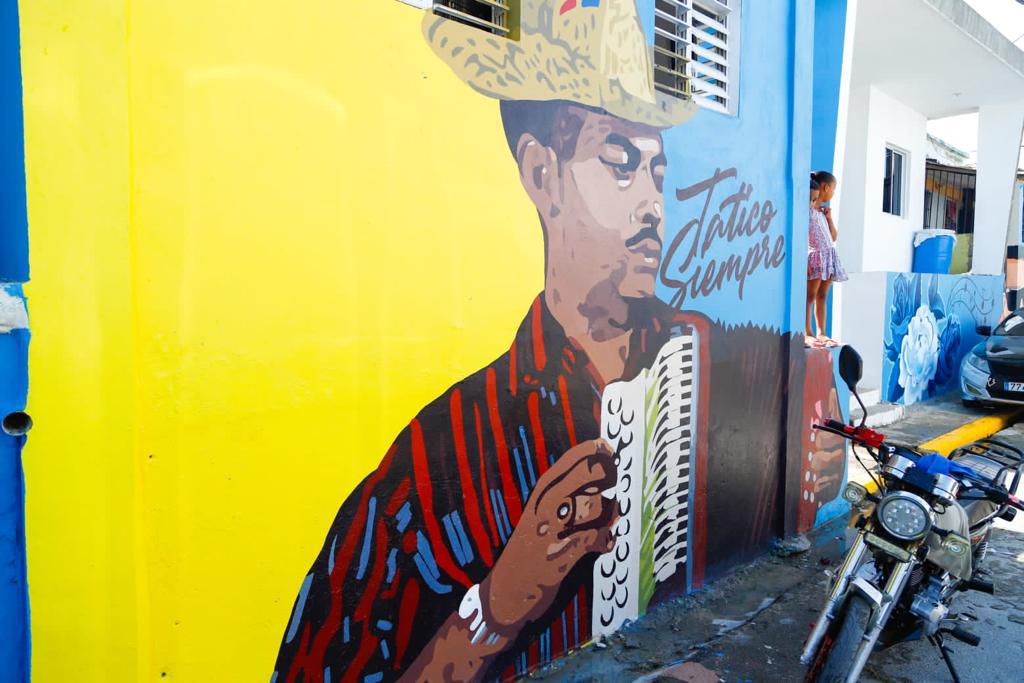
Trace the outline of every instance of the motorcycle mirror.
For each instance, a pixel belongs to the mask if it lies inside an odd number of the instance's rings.
[[[979,325],[975,328],[978,335],[987,337],[992,335],[992,330],[991,326],[985,325]]]
[[[839,374],[852,392],[856,392],[856,387],[862,376],[863,366],[862,359],[858,352],[851,346],[845,345],[841,347],[839,355]]]

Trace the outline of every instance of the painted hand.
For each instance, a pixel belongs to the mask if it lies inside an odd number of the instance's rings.
[[[515,529],[499,559],[481,586],[481,595],[487,614],[486,618],[490,629],[513,637],[525,623],[542,615],[551,605],[565,576],[588,553],[608,552],[615,542],[610,529],[616,520],[617,505],[615,499],[602,496],[603,492],[616,486],[616,473],[611,447],[602,439],[581,443],[569,450],[539,479]]]

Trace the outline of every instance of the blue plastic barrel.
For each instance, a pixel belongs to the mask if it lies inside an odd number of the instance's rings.
[[[918,273],[948,273],[951,265],[956,240],[954,231],[942,229],[929,229],[916,232],[914,238],[914,249],[912,271]]]

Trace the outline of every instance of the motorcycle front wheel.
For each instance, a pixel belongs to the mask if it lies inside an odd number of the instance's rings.
[[[825,640],[809,674],[808,679],[822,683],[844,683],[854,660],[857,649],[867,629],[871,613],[871,604],[860,594],[851,594],[847,601],[840,622],[833,632],[833,636]],[[814,670],[820,666],[815,676]]]

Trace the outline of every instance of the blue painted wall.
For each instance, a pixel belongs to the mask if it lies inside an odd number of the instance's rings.
[[[815,0],[814,60],[811,165],[814,170],[827,170],[834,172],[833,168],[838,116],[839,99],[846,20],[847,0]]]
[[[666,221],[662,274],[657,296],[683,309],[698,311],[727,326],[756,326],[781,333],[770,350],[762,337],[760,399],[778,407],[780,431],[765,430],[759,466],[783,477],[777,498],[751,481],[752,467],[722,465],[728,445],[716,452],[708,479],[728,483],[729,505],[747,499],[752,509],[764,504],[772,520],[757,522],[777,534],[795,532],[803,464],[808,460],[802,448],[803,389],[777,391],[768,379],[781,368],[798,378],[803,345],[791,343],[789,333],[803,331],[805,311],[808,210],[807,181],[811,168],[815,6],[803,0],[745,0],[742,4],[739,67],[739,98],[735,116],[700,109],[692,121],[665,132],[665,146],[669,161],[665,183]],[[744,552],[733,548],[728,562],[708,563],[708,578],[758,553],[756,544]],[[687,190],[721,172],[731,174],[721,179],[710,198],[703,192],[687,198]],[[642,20],[649,34],[653,25],[653,0],[640,0]],[[712,493],[707,511],[710,526],[723,517]],[[729,365],[731,350],[718,347],[711,352]],[[710,429],[726,433],[733,427],[716,423]],[[756,382],[741,380],[746,395]],[[718,286],[717,275],[724,268],[728,274]],[[721,365],[711,379],[725,376]],[[742,412],[742,398],[737,395],[735,405]],[[702,289],[705,278],[716,286]],[[744,274],[742,284],[736,274],[737,266]],[[739,192],[742,201],[729,204]],[[717,385],[711,392],[729,390]]]
[[[29,623],[24,530],[24,487],[21,458],[21,452],[25,437],[14,437],[0,431],[0,681],[27,681],[29,668]],[[24,409],[27,389],[27,356],[29,333],[27,329],[17,329],[6,333],[0,333],[0,419],[11,412]],[[0,296],[10,303],[10,297],[21,299],[20,285],[0,285]]]
[[[19,28],[17,2],[0,3],[0,299],[0,306],[21,308],[24,300],[20,284],[27,281],[29,273],[25,184]],[[29,677],[29,623],[24,530],[24,489],[21,455],[24,437],[12,437],[0,431],[0,673],[0,681],[27,681]],[[24,410],[27,392],[27,356],[29,333],[27,329],[14,329],[0,335],[0,418],[11,412]]]
[[[826,170],[839,176],[834,167],[834,161],[846,22],[847,0],[815,0],[814,57],[811,166],[813,170]],[[826,334],[832,334],[832,315],[826,323]],[[830,290],[827,310],[832,311],[833,295]]]
[[[803,274],[794,281],[793,263],[806,260],[806,219],[794,220],[794,203],[799,196],[798,211],[803,212],[806,199],[805,179],[809,173],[812,54],[804,47],[813,41],[813,9],[801,2],[744,2],[741,16],[740,95],[736,117],[703,109],[689,122],[666,132],[665,143],[669,161],[665,184],[666,216],[664,272],[669,279],[689,283],[684,301],[679,302],[679,287],[660,282],[658,296],[689,310],[698,310],[726,324],[754,324],[783,330],[802,328],[802,304],[791,306],[794,283],[804,292]],[[714,189],[702,226],[695,225],[708,199],[707,192],[682,200],[676,193],[731,169],[735,169],[735,176],[723,178]],[[699,286],[711,268],[714,274],[730,267],[730,258],[735,269],[750,271],[742,283],[731,275],[709,293],[692,294],[693,282]],[[736,204],[735,225],[755,211],[751,234],[727,235],[733,206],[721,203],[740,191],[746,199]],[[653,33],[653,0],[642,0],[639,4],[646,31]],[[716,213],[725,227],[720,231],[713,230]],[[686,265],[691,248],[697,255]],[[797,193],[796,178],[802,179]]]
[[[20,37],[17,8],[17,2],[0,3],[0,183],[0,281],[13,282],[26,282],[29,276],[26,197],[25,189],[24,145],[20,59]]]

